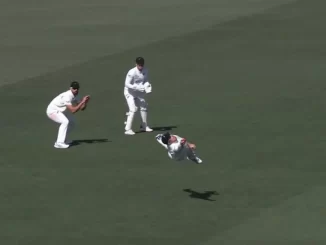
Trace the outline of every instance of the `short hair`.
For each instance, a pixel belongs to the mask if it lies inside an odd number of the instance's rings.
[[[144,58],[142,57],[137,57],[135,61],[137,65],[139,65],[143,66],[145,62]]]

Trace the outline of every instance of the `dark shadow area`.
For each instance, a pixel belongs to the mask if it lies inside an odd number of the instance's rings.
[[[218,195],[220,194],[215,191],[212,191],[198,192],[191,189],[185,189],[182,191],[189,193],[190,193],[189,197],[199,199],[210,201],[216,201],[214,200],[209,198],[213,195]]]
[[[153,131],[167,131],[177,128],[177,126],[173,125],[171,126],[162,126],[152,127]]]
[[[73,143],[72,141],[71,146],[74,146],[82,144],[92,144],[103,143],[112,142],[107,139],[82,139],[80,140],[73,140]]]
[[[175,125],[171,125],[169,126],[161,126],[151,127],[155,133],[156,132],[158,131],[160,132],[169,131],[178,127]],[[143,133],[143,131],[139,131],[141,130],[137,131],[137,133]]]

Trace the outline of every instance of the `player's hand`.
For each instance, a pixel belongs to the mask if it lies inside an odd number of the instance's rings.
[[[81,102],[82,103],[84,103],[88,101],[89,100],[89,96],[84,96]]]
[[[143,87],[139,87],[138,90],[140,92],[145,92],[145,88]]]
[[[194,150],[196,149],[196,145],[194,144],[189,144],[189,147]]]

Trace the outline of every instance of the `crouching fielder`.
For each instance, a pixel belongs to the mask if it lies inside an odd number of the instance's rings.
[[[147,111],[148,105],[146,99],[145,101],[145,96],[147,93],[151,93],[151,86],[148,80],[148,70],[144,66],[145,60],[141,57],[136,57],[136,66],[128,71],[125,81],[124,91],[124,95],[129,108],[129,112],[127,114],[127,119],[125,123],[125,135],[133,135],[136,133],[132,129],[133,120],[136,113],[139,109],[142,121],[141,130],[147,132],[152,132],[153,130],[148,126],[147,121]]]
[[[190,160],[198,164],[203,162],[202,161],[195,153],[196,146],[185,139],[177,135],[172,135],[168,132],[167,132],[163,134],[159,134],[156,136],[156,140],[167,150],[168,150],[168,154],[171,159],[178,161],[186,160]]]
[[[60,149],[68,148],[72,142],[66,139],[67,134],[69,133],[74,125],[74,119],[73,114],[81,110],[84,110],[86,107],[90,97],[85,95],[80,101],[77,96],[79,92],[80,87],[78,81],[73,81],[70,86],[70,89],[56,96],[49,104],[46,111],[48,118],[57,123],[60,124],[58,131],[57,139],[54,145],[55,148],[62,148]],[[76,103],[78,105],[72,105]]]

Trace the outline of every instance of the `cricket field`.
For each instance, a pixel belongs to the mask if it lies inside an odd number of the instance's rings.
[[[0,132],[0,243],[4,245],[109,245],[322,245],[326,244],[326,139],[326,29],[325,0],[173,0],[161,1],[151,0],[89,1],[83,0],[12,1],[2,1],[0,11],[1,20],[0,57],[0,97],[1,105]],[[133,67],[136,56],[144,56],[154,91],[148,95],[149,109],[148,121],[155,132],[124,136],[124,123],[127,107],[123,94],[124,79],[128,70]],[[53,148],[59,126],[48,119],[45,113],[46,107],[53,97],[67,89],[72,79],[81,82],[81,95],[90,94],[92,98],[86,111],[76,114],[76,126],[71,135],[78,144],[66,150]],[[205,163],[175,162],[169,159],[166,151],[155,141],[155,135],[166,130],[182,136],[197,145],[197,152]],[[133,124],[138,129],[139,117]]]

